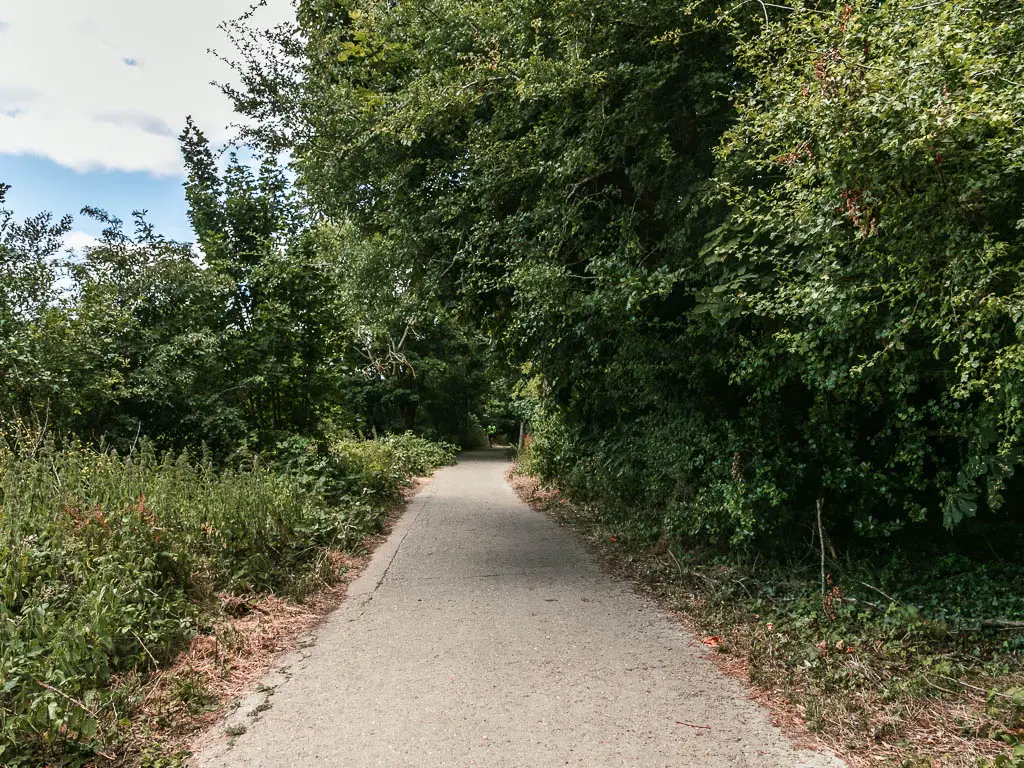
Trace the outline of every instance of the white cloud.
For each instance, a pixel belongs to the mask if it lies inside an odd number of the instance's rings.
[[[99,240],[85,232],[78,230],[73,230],[64,236],[64,245],[65,249],[77,252],[87,248],[94,247],[100,244]]]
[[[210,82],[229,78],[229,69],[206,51],[214,47],[228,53],[228,42],[216,25],[247,10],[251,0],[178,0],[174,3],[131,0],[0,0],[0,153],[44,156],[78,171],[107,170],[141,171],[160,176],[177,176],[182,170],[176,137],[190,113],[214,143],[227,139],[227,125],[235,119],[229,103]],[[260,24],[272,24],[291,16],[290,0],[272,0],[256,17]]]

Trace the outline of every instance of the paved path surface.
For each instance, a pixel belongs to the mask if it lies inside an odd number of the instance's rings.
[[[714,768],[720,766],[842,768],[836,758],[793,749],[736,682],[719,674],[677,626],[625,586],[602,573],[572,534],[522,504],[504,481],[505,457],[495,450],[465,455],[458,466],[445,469],[418,495],[363,575],[351,586],[348,601],[317,630],[314,644],[289,658],[237,712],[227,726],[242,735],[227,740],[223,724],[194,762],[201,767],[412,766],[427,768],[587,766],[688,766]]]

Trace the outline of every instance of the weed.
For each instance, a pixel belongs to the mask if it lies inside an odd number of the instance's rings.
[[[247,715],[251,717],[255,717],[272,708],[273,704],[270,700],[265,700],[251,710]]]
[[[8,767],[85,764],[102,752],[120,749],[125,720],[139,703],[140,679],[167,664],[201,628],[216,630],[218,614],[246,612],[251,596],[271,593],[298,601],[333,581],[337,573],[327,551],[355,547],[383,523],[388,504],[410,478],[452,458],[451,447],[436,448],[410,435],[367,442],[346,439],[326,448],[309,445],[302,461],[247,459],[241,467],[217,468],[188,454],[160,454],[144,442],[129,456],[73,444],[57,445],[50,437],[0,426],[0,763]],[[215,705],[198,676],[175,679],[167,709],[157,719],[169,724],[183,712],[195,715]],[[246,641],[224,624],[216,639],[226,649],[241,647]]]
[[[194,716],[213,709],[217,703],[217,697],[209,689],[203,676],[195,673],[181,675],[173,682],[172,693],[173,698],[184,705],[188,712]]]
[[[143,750],[139,760],[139,768],[182,768],[186,763],[189,754],[184,750],[169,750],[159,746],[150,746]]]

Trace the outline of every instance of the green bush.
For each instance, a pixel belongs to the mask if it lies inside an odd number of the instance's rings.
[[[396,501],[400,496],[401,489],[409,484],[413,478],[428,475],[439,467],[454,463],[457,447],[447,442],[434,442],[408,432],[371,439],[348,437],[330,437],[324,441],[294,436],[278,443],[271,460],[278,469],[292,477],[308,490],[333,501],[360,499],[372,504],[384,504]]]
[[[427,476],[440,467],[454,464],[458,448],[453,443],[429,441],[410,432],[390,435],[380,441],[389,447],[402,472],[409,478]]]
[[[151,669],[170,660],[198,628],[214,591],[272,592],[300,598],[313,582],[326,549],[352,547],[381,522],[386,505],[410,477],[452,460],[452,446],[434,446],[410,435],[373,441],[339,440],[323,458],[297,442],[287,446],[288,459],[269,466],[251,458],[239,469],[219,470],[186,454],[158,454],[146,444],[129,456],[73,445],[61,447],[23,433],[0,442],[0,761],[3,765],[82,764],[110,739],[125,705],[110,688],[113,677],[130,671]]]
[[[378,501],[395,500],[401,488],[410,482],[412,478],[429,474],[438,467],[454,463],[456,447],[448,443],[433,443],[408,432],[372,440],[344,439],[332,441],[329,445],[328,452],[334,463],[338,465],[351,487],[362,489],[362,493]]]

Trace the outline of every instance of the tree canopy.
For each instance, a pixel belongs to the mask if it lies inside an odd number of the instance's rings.
[[[538,460],[552,478],[650,518],[651,528],[741,542],[776,537],[808,525],[820,501],[838,532],[883,535],[912,524],[955,526],[977,514],[1015,513],[1006,493],[1020,459],[1018,291],[1021,248],[1021,26],[1014,3],[795,3],[521,2],[302,0],[295,25],[247,37],[236,65],[247,87],[229,91],[241,112],[260,121],[248,137],[269,149],[287,148],[310,206],[382,246],[376,260],[421,304],[440,305],[485,331],[522,380],[535,380]]]

